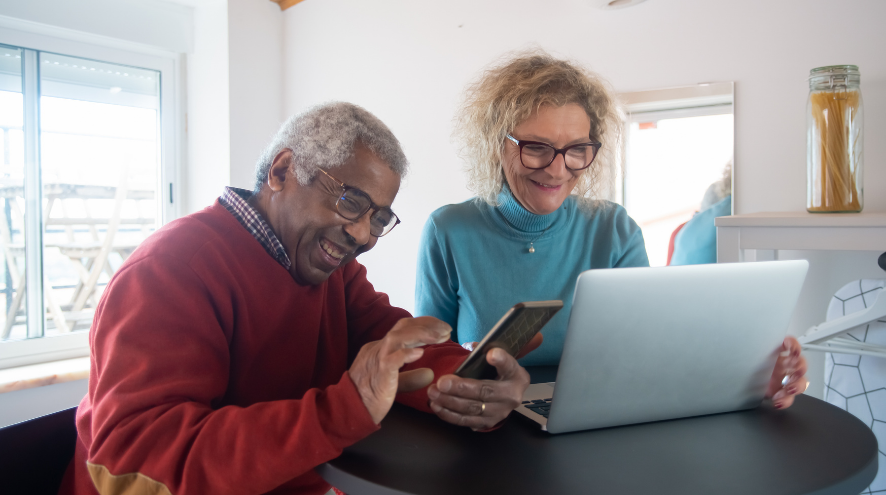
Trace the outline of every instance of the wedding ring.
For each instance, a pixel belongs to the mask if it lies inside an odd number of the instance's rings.
[[[485,412],[486,406],[486,404],[482,402],[481,403],[481,411],[479,415],[481,415]]]

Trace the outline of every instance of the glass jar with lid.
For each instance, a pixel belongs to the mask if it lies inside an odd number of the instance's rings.
[[[863,115],[859,70],[855,65],[837,65],[811,69],[809,79],[809,98],[807,104],[807,211],[812,212],[860,212],[863,207]]]

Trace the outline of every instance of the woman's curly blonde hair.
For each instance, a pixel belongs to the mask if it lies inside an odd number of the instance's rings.
[[[602,146],[594,162],[580,177],[573,192],[583,206],[592,207],[600,197],[610,196],[614,188],[614,180],[621,143],[622,125],[618,101],[607,83],[597,75],[570,61],[558,59],[540,49],[520,53],[484,71],[477,81],[468,86],[465,98],[456,119],[454,138],[460,145],[468,176],[468,188],[482,200],[493,206],[497,204],[497,197],[506,181],[503,169],[503,150],[507,134],[543,105],[561,106],[575,102],[584,109],[590,120],[590,139],[601,142]]]

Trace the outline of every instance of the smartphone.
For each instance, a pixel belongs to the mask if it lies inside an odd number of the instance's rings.
[[[458,377],[477,379],[495,379],[498,371],[486,361],[486,355],[489,350],[495,347],[501,348],[514,357],[535,335],[563,306],[563,302],[559,299],[549,301],[539,301],[521,302],[509,309],[505,314],[487,334],[455,372]]]

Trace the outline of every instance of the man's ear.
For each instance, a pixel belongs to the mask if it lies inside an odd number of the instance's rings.
[[[283,190],[286,181],[292,177],[289,174],[291,162],[291,150],[285,148],[276,155],[268,172],[267,183],[271,190],[277,192]]]

